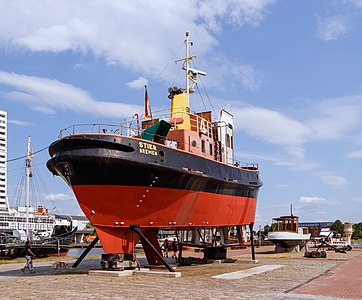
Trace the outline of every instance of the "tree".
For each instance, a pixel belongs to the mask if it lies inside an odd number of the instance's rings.
[[[87,222],[87,223],[85,227],[85,228],[89,229],[93,229],[94,228],[91,222]]]
[[[362,224],[361,222],[353,225],[353,230],[352,239],[353,239],[357,240],[362,238]]]
[[[269,234],[267,233],[271,231],[271,226],[267,225],[265,225],[264,228],[264,234],[266,235]]]
[[[340,220],[336,220],[331,227],[331,231],[336,232],[342,235],[344,231],[344,225]]]

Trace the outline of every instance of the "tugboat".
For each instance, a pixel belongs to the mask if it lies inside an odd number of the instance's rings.
[[[306,243],[311,239],[311,235],[308,231],[308,227],[299,227],[299,217],[292,214],[292,205],[291,207],[291,211],[289,216],[282,216],[277,218],[273,218],[272,223],[272,231],[268,233],[268,237],[267,239],[275,245],[275,252],[298,252],[305,248],[306,248]]]
[[[50,159],[47,163],[48,169],[55,175],[61,176],[73,191],[84,213],[94,226],[106,254],[118,254],[125,268],[134,266],[134,248],[140,238],[150,264],[163,264],[170,270],[162,256],[162,252],[157,239],[157,230],[180,230],[221,229],[225,232],[232,227],[237,228],[240,245],[242,237],[241,226],[254,223],[258,191],[262,185],[257,164],[241,164],[234,159],[233,115],[225,110],[221,110],[219,120],[213,121],[211,111],[190,113],[189,95],[193,93],[199,75],[205,77],[206,73],[190,67],[190,63],[195,56],[191,56],[189,51],[190,41],[186,32],[186,57],[177,61],[184,61],[183,69],[186,74],[186,88],[173,87],[168,90],[172,110],[153,115],[149,114],[147,93],[145,99],[145,114],[142,119],[137,115],[115,127],[99,124],[92,124],[92,131],[86,132],[79,126],[72,126],[61,131],[58,140],[52,143],[49,148]]]

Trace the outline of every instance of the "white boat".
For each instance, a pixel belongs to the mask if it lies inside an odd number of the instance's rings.
[[[298,224],[299,217],[291,214],[290,216],[282,216],[278,218],[273,218],[272,225],[272,232],[268,232],[268,240],[276,245],[275,251],[280,252],[287,252],[294,251],[298,252],[305,246],[307,241],[310,240],[311,235],[306,227],[299,227]]]

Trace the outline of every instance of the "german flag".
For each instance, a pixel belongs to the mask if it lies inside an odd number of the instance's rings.
[[[152,119],[152,114],[151,112],[149,100],[148,93],[147,85],[145,85],[145,102],[144,115],[144,119],[150,118],[151,117]]]

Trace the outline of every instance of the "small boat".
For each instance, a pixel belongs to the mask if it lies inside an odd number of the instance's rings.
[[[268,240],[276,245],[275,250],[277,252],[290,252],[294,251],[298,252],[305,247],[307,241],[310,240],[311,235],[308,231],[308,227],[299,227],[298,224],[299,217],[292,214],[288,216],[282,216],[278,218],[273,218],[272,225],[272,231],[268,233]]]

